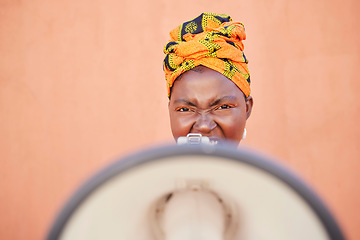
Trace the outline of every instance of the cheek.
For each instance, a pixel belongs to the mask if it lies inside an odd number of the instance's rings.
[[[174,113],[170,113],[170,121],[172,133],[175,139],[176,138],[183,136],[185,136],[189,133],[194,122],[193,118],[190,116],[181,116],[180,114]]]
[[[225,138],[238,141],[239,140],[241,140],[246,121],[246,115],[245,111],[237,111],[232,114],[227,116],[219,117],[217,121],[219,126],[222,130],[225,136]]]

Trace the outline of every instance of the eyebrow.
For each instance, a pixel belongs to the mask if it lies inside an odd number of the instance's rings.
[[[178,99],[174,101],[174,104],[176,104],[180,103],[192,106],[196,106],[197,105],[192,102],[186,99]]]
[[[210,105],[210,106],[214,106],[219,104],[220,102],[228,100],[232,101],[236,101],[238,99],[234,96],[224,96],[222,97],[217,99],[213,101]]]
[[[225,96],[221,97],[217,99],[212,102],[211,102],[210,106],[214,106],[218,104],[223,101],[229,100],[231,101],[235,101],[238,99],[234,96]],[[196,104],[186,99],[178,99],[174,101],[174,104],[176,104],[180,103],[192,106],[194,106],[195,108]]]

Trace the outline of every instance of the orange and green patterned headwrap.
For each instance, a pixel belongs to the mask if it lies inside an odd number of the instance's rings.
[[[243,24],[238,22],[233,22],[230,16],[223,14],[203,13],[194,19],[182,24],[170,32],[171,39],[166,45],[164,49],[165,56],[164,63],[165,78],[167,82],[168,96],[170,99],[171,88],[175,80],[183,73],[197,66],[201,65],[219,72],[235,83],[247,97],[250,95],[250,77],[247,65],[248,62],[243,52],[244,46],[242,42],[246,37]]]

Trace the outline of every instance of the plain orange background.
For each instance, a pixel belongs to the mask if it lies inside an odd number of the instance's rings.
[[[360,2],[356,0],[305,0],[301,1],[275,0],[236,1],[192,0],[175,1],[169,0],[137,1],[93,0],[70,0],[54,1],[36,0],[24,1],[0,0],[0,239],[39,239],[45,236],[57,212],[77,187],[91,175],[117,158],[143,148],[172,141],[167,110],[167,100],[164,76],[162,71],[163,47],[169,38],[168,32],[182,22],[198,16],[202,12],[228,13],[235,20],[244,22],[246,29],[245,53],[249,61],[254,102],[253,112],[247,124],[248,137],[243,144],[274,156],[300,174],[320,195],[337,218],[349,239],[360,239],[360,170],[359,119],[360,113],[359,88],[360,44],[359,19]]]

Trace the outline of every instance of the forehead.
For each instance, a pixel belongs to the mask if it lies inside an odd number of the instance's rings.
[[[242,99],[243,95],[242,91],[230,80],[226,77],[220,73],[214,70],[201,66],[186,72],[181,75],[174,83],[172,88],[171,97],[170,101],[174,99],[183,98],[193,98],[199,100],[208,100],[220,97],[227,96],[233,96],[237,98]]]

